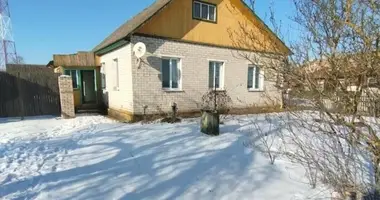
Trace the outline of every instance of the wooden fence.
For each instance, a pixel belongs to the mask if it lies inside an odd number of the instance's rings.
[[[357,108],[358,113],[366,115],[374,116],[378,116],[379,113],[380,115],[380,105],[372,99],[368,97],[364,96],[361,96]],[[323,106],[328,110],[334,112],[339,112],[343,110],[342,105],[340,105],[336,102],[341,102],[339,97],[335,97],[335,99],[333,99],[333,101],[330,99],[324,99],[323,102]]]
[[[305,98],[290,96],[292,95],[288,95],[284,97],[284,103],[288,106],[292,108],[298,109],[315,110],[323,110],[325,109],[330,112],[345,113],[344,102],[342,105],[343,100],[340,100],[340,97],[338,96],[328,98],[317,101],[310,98],[305,97]],[[358,113],[369,116],[380,116],[380,101],[377,102],[370,98],[365,96],[362,96],[359,101],[357,108]],[[321,106],[318,102],[322,103]]]
[[[7,72],[0,72],[0,117],[20,117],[27,116],[50,115],[60,115],[60,103],[58,81],[58,74],[55,74],[52,69],[44,67],[21,65],[7,65]]]

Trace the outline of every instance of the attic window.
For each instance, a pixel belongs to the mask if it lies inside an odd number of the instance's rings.
[[[193,18],[196,19],[208,21],[212,22],[216,22],[216,5],[203,2],[199,1],[193,1]]]

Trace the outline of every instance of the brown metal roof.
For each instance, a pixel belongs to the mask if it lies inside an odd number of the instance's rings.
[[[102,49],[122,39],[127,36],[139,27],[148,20],[156,13],[173,0],[156,0],[154,3],[132,18],[122,25],[108,37],[93,49],[93,51],[97,51]]]

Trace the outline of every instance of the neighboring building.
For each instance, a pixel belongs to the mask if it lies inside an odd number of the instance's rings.
[[[356,91],[360,82],[363,88],[380,88],[379,73],[380,75],[379,68],[375,66],[378,65],[376,61],[372,61],[374,66],[369,67],[365,56],[358,54],[352,54],[350,55],[343,55],[330,61],[326,58],[312,61],[305,64],[301,67],[297,68],[295,72],[298,76],[294,76],[297,80],[293,80],[299,84],[294,84],[293,89],[298,88],[302,88],[308,91],[310,90],[309,85],[314,84],[321,90],[340,91],[342,86],[348,91]],[[333,69],[330,62],[334,62]]]
[[[97,46],[93,50],[98,57],[101,67],[103,98],[109,109],[109,114],[131,120],[135,116],[165,112],[170,112],[172,103],[176,103],[180,113],[199,112],[202,102],[202,96],[211,88],[215,86],[219,90],[227,90],[233,101],[233,107],[242,108],[254,105],[259,106],[268,106],[267,95],[276,99],[275,105],[281,105],[281,93],[275,86],[275,81],[264,80],[265,71],[263,65],[268,62],[264,56],[255,63],[251,63],[234,53],[241,51],[257,57],[259,52],[263,54],[276,54],[286,56],[291,52],[284,44],[254,13],[242,0],[210,0],[206,1],[190,0],[157,0],[153,4],[124,24]],[[265,43],[275,44],[276,49],[261,48],[246,46],[238,49],[230,34],[240,29],[242,24]],[[147,53],[140,62],[133,54],[133,46],[140,41],[147,45]]]

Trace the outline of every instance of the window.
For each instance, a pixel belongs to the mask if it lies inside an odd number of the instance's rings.
[[[209,63],[209,88],[223,89],[223,70],[224,64],[223,62],[211,61]]]
[[[248,68],[248,77],[247,86],[249,90],[263,90],[264,88],[264,74],[260,67],[259,66],[255,66],[251,65]]]
[[[180,68],[180,59],[176,58],[163,58],[162,61],[161,73],[162,75],[162,87],[165,89],[179,89],[181,84],[180,83],[181,79]]]
[[[212,4],[210,4],[198,1],[193,1],[193,18],[196,19],[205,20],[209,21],[216,22],[216,6]]]
[[[369,77],[367,81],[368,81],[368,82],[367,86],[370,87],[379,87],[379,84],[376,78],[374,77]]]
[[[101,83],[102,89],[106,89],[106,67],[105,63],[101,63]]]
[[[65,75],[71,76],[72,78],[73,88],[76,89],[78,88],[78,75],[77,70],[65,70]]]
[[[115,74],[114,86],[114,90],[119,90],[119,65],[118,60],[117,58],[113,60],[113,70]]]

